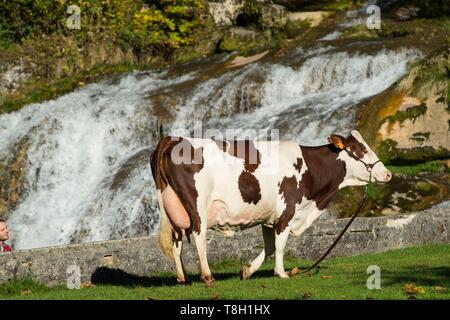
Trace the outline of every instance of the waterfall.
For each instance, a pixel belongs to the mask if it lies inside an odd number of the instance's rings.
[[[28,139],[28,148],[24,166],[26,191],[17,207],[7,215],[14,248],[28,248],[70,243],[75,238],[85,241],[115,238],[148,233],[156,224],[155,208],[149,196],[153,187],[148,157],[142,160],[142,165],[129,171],[121,184],[117,176],[129,159],[134,159],[155,144],[156,136],[154,132],[157,120],[146,102],[146,96],[155,90],[188,80],[191,76],[187,75],[174,79],[164,79],[164,74],[142,73],[125,76],[116,84],[97,83],[51,101],[27,106],[17,112],[0,116],[0,160],[12,153],[15,145],[24,138]]]
[[[329,52],[330,48],[319,50],[311,49],[318,55],[313,55],[309,52],[299,52],[308,59],[298,68],[279,64],[254,64],[234,73],[226,74],[219,78],[210,80],[194,89],[194,93],[184,106],[179,106],[180,111],[172,127],[172,132],[177,133],[180,128],[193,128],[195,123],[203,121],[203,128],[231,129],[244,137],[252,137],[250,130],[254,133],[257,129],[279,129],[281,138],[294,140],[302,144],[322,144],[333,131],[345,133],[352,129],[355,108],[362,100],[385,90],[403,75],[407,70],[408,63],[421,56],[417,50],[405,49],[394,51],[382,50],[373,55],[341,52]],[[265,81],[257,88],[254,78],[256,72],[262,73]],[[257,107],[252,105],[251,100],[256,101]],[[239,112],[242,108],[245,112]],[[238,100],[240,105],[236,106]]]
[[[167,132],[185,129],[191,133],[195,122],[201,121],[205,128],[234,129],[246,136],[249,129],[280,129],[281,138],[294,140],[302,144],[323,144],[331,132],[346,134],[353,126],[355,109],[362,100],[383,91],[405,74],[409,63],[421,55],[411,48],[394,51],[382,50],[373,55],[343,52],[330,47],[321,51],[296,52],[305,60],[299,67],[284,63],[256,63],[204,79],[194,72],[185,75],[171,76],[166,73],[138,72],[124,76],[118,80],[93,84],[54,100],[26,106],[17,112],[0,116],[0,161],[11,156],[21,141],[27,140],[26,160],[23,165],[25,189],[17,206],[7,214],[13,246],[17,249],[147,235],[157,228],[158,216],[153,182],[149,162],[149,156],[159,137],[159,121],[155,114],[156,102],[150,99],[153,95],[176,94],[179,85],[194,80],[185,90],[186,97],[173,103],[159,106],[174,116],[168,125]]]

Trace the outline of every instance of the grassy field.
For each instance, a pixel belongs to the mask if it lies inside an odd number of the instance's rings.
[[[208,289],[200,282],[197,274],[191,275],[192,284],[188,286],[176,286],[174,274],[160,274],[147,277],[138,277],[119,272],[114,273],[108,284],[100,284],[72,290],[62,287],[51,288],[26,280],[16,280],[0,285],[0,299],[450,299],[450,244],[445,245],[432,245],[392,251],[379,254],[369,254],[360,256],[330,259],[323,262],[320,271],[311,275],[299,275],[289,279],[280,279],[273,276],[273,259],[266,261],[260,270],[250,280],[244,281],[239,280],[239,273],[242,263],[238,261],[225,261],[211,266],[216,279],[216,287]],[[378,265],[381,271],[381,289],[368,290],[366,284],[369,275],[366,268],[371,265]],[[310,261],[287,258],[285,264],[287,271],[296,266],[304,268],[310,265]]]

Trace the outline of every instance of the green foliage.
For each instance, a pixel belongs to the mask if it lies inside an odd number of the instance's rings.
[[[205,9],[205,5],[204,1],[183,0],[185,1],[167,1],[159,2],[151,7],[146,7],[134,14],[130,23],[130,27],[122,30],[122,36],[131,44],[144,50],[149,48],[156,47],[179,48],[180,46],[193,44],[195,42],[194,31],[201,26],[201,20],[198,18]]]
[[[80,40],[86,39],[90,33],[96,33],[109,32],[114,39],[121,39],[125,46],[130,46],[141,51],[165,48],[170,49],[194,43],[193,33],[200,25],[200,18],[206,9],[205,0],[146,1],[142,0],[74,0],[70,1],[62,0],[20,0],[14,1],[0,0],[0,45],[5,46],[11,42],[17,42],[21,43],[27,38],[38,35],[50,35],[56,33],[64,35],[71,35]],[[66,12],[68,5],[75,5],[80,8],[81,20],[81,30],[67,28],[66,22],[70,15]]]
[[[263,21],[261,4],[255,1],[246,1],[243,8],[242,20],[245,22],[245,25],[252,25],[258,28],[263,29]]]

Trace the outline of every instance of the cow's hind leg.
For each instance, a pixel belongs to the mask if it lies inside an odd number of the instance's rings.
[[[264,248],[260,254],[251,262],[249,266],[245,266],[241,271],[241,280],[247,279],[255,272],[260,268],[266,257],[269,257],[275,250],[275,232],[273,228],[262,225],[262,230],[264,242]]]
[[[174,239],[173,244],[172,250],[175,262],[176,267],[177,279],[177,283],[180,284],[185,284],[189,283],[187,281],[186,274],[182,261],[181,257],[183,244],[182,239],[182,233],[178,231],[177,235],[177,239]]]
[[[206,236],[206,223],[201,223],[201,228],[200,233],[193,232],[193,234],[196,245],[200,263],[200,268],[201,278],[205,283],[206,287],[213,287],[215,281],[210,270],[207,259]]]

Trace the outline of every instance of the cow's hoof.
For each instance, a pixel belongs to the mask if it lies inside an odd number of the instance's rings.
[[[191,282],[188,280],[183,280],[177,279],[177,285],[181,285],[179,286],[186,285],[191,285]]]
[[[206,288],[210,288],[214,287],[214,283],[215,281],[213,277],[214,276],[201,276],[201,280],[203,280],[205,284]]]
[[[275,272],[275,275],[279,277],[279,278],[283,278],[284,279],[289,278],[289,275],[285,272],[281,273]]]
[[[245,280],[249,278],[250,278],[251,274],[252,274],[249,266],[244,266],[240,271],[240,278],[241,280]]]

